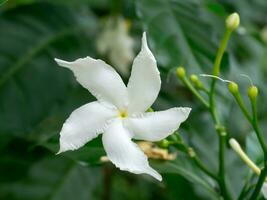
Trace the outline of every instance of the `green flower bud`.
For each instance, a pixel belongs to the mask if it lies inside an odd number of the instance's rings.
[[[147,109],[147,112],[154,112],[153,107],[152,109],[151,107]]]
[[[246,93],[248,93],[248,97],[252,100],[255,100],[257,98],[258,94],[258,88],[256,86],[252,86],[248,88],[248,92]]]
[[[195,150],[194,152],[193,148],[189,147],[188,149],[188,153],[190,157],[195,157],[196,155]]]
[[[169,141],[166,139],[162,139],[164,140],[160,141],[160,145],[159,143],[160,147],[164,148],[168,148],[169,144]]]
[[[237,13],[233,13],[227,17],[226,22],[226,26],[229,30],[233,31],[234,30],[239,26],[240,20],[239,15]]]
[[[202,83],[198,78],[198,76],[194,74],[193,73],[190,77],[191,82],[193,83],[195,87],[199,89],[203,89],[204,87]]]
[[[176,69],[176,73],[178,77],[178,78],[183,79],[185,76],[186,72],[184,68],[183,67],[179,67]]]
[[[198,75],[193,74],[190,76],[190,80],[194,83],[198,83],[199,81],[198,77],[196,76]]]
[[[231,82],[228,84],[228,88],[231,93],[234,94],[238,93],[238,86],[235,82]]]

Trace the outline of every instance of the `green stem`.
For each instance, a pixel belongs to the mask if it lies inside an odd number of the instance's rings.
[[[213,71],[213,75],[218,76],[220,73],[220,67],[222,58],[226,48],[231,35],[232,31],[228,29],[226,29],[226,31],[222,40],[219,47],[216,57],[214,64]]]
[[[225,150],[226,132],[222,131],[218,131],[219,133],[219,170],[218,174],[219,178],[219,184],[221,188],[223,196],[226,198],[224,199],[231,199],[227,190],[226,184],[225,181],[225,162],[224,164],[225,158],[224,160],[225,154],[224,156]]]
[[[182,81],[189,89],[203,104],[205,107],[209,109],[209,105],[208,103],[201,95],[194,87],[187,78],[188,77],[184,77],[181,79]]]
[[[256,100],[252,101],[251,102],[253,116],[252,121],[252,125],[254,129],[256,134],[259,141],[264,154],[265,162],[267,161],[267,149],[263,136],[260,131],[258,123],[257,114],[257,105]]]
[[[212,178],[216,181],[218,181],[218,177],[206,167],[202,161],[201,161],[197,155],[192,157],[191,157],[194,162],[200,170],[201,170],[206,174]]]
[[[250,96],[249,95],[251,104],[252,112],[252,118],[248,111],[239,93],[238,92],[233,94],[237,102],[243,113],[248,120],[252,126],[256,134],[258,140],[261,146],[264,156],[264,162],[265,164],[263,170],[262,170],[254,191],[250,199],[252,200],[256,199],[260,192],[262,186],[265,180],[265,179],[267,172],[267,149],[266,144],[259,128],[257,114],[257,105],[256,96]],[[242,193],[241,192],[241,196],[240,199],[242,197]]]
[[[244,185],[239,195],[237,200],[241,200],[245,198],[250,190],[252,186],[248,184],[250,183],[249,182],[251,178],[252,174],[249,174],[245,181]]]
[[[256,185],[256,187],[249,200],[256,200],[258,196],[265,181],[265,180],[267,173],[267,167],[265,166],[263,170],[262,170],[258,181]]]
[[[250,199],[251,200],[253,200],[257,198],[261,190],[263,184],[265,180],[267,173],[267,150],[265,142],[263,136],[260,131],[258,123],[257,114],[257,108],[256,97],[255,99],[251,99],[251,103],[253,116],[252,121],[252,125],[254,129],[260,144],[264,154],[264,167],[261,171],[261,173],[260,175],[254,191]]]
[[[252,123],[252,119],[242,99],[238,91],[237,93],[233,94],[234,97],[241,110],[249,122]]]
[[[227,133],[226,132],[222,126],[219,119],[216,108],[215,97],[216,79],[213,79],[211,84],[209,96],[210,113],[211,113],[215,126],[216,132],[218,133],[219,141],[219,169],[218,173],[219,179],[219,183],[221,190],[221,192],[223,196],[226,200],[231,198],[228,192],[225,181],[225,168],[224,159],[225,145]],[[221,42],[216,57],[213,69],[213,75],[215,76],[219,76],[220,72],[221,60],[222,62],[223,55],[227,46],[230,36],[232,32],[231,30],[227,29]]]
[[[169,144],[174,146],[175,147],[179,150],[181,150],[175,145],[179,145],[177,146],[181,147],[181,145],[184,150],[183,152],[187,153],[189,156],[200,170],[204,172],[207,175],[216,181],[218,181],[218,177],[214,173],[210,171],[200,159],[192,147],[189,147],[186,145],[181,137],[179,137],[179,142],[177,141],[170,141]]]

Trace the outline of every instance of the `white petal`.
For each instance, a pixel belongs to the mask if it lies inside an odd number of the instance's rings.
[[[59,153],[69,150],[74,150],[79,148],[89,141],[96,137],[99,133],[103,133],[107,126],[111,121],[117,114],[117,112],[108,108],[104,106],[99,102],[95,101],[96,102],[89,103],[84,105],[72,112],[70,116],[63,125],[62,129],[60,133],[60,148]]]
[[[129,111],[130,113],[146,111],[153,103],[157,97],[160,90],[161,83],[159,71],[158,71],[155,58],[150,50],[147,45],[146,35],[144,32],[142,40],[142,48],[140,52],[134,60],[130,79],[128,85],[129,101]]]
[[[81,85],[87,89],[99,100],[108,102],[120,108],[125,108],[128,102],[127,97],[127,91],[126,87],[118,73],[110,66],[103,61],[98,59],[94,59],[90,57],[85,57],[87,58],[82,58],[78,59],[73,62],[69,62],[57,59],[54,60],[61,66],[66,67],[72,70],[78,81]]]
[[[109,126],[103,135],[102,139],[105,150],[106,150],[107,156],[111,162],[115,164],[116,166],[122,170],[128,171],[136,174],[140,174],[144,173],[152,176],[161,182],[162,178],[161,175],[149,166],[148,160],[146,156],[139,148],[135,143],[131,141],[131,136],[127,129],[123,127],[121,120],[116,120]]]
[[[176,130],[179,128],[180,124],[186,120],[187,119],[190,112],[191,108],[181,107],[177,108],[174,108],[163,111],[146,113],[141,116],[137,117],[132,117],[125,120],[125,126],[134,134],[134,138],[137,139],[145,140],[150,141],[157,141],[161,140],[165,138],[171,134]]]
[[[263,195],[266,200],[267,198],[267,183],[264,183],[261,190]]]

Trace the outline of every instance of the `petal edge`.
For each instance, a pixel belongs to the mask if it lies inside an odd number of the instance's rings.
[[[176,130],[178,129],[181,123],[185,121],[188,117],[191,110],[191,108],[183,107],[175,107],[177,108],[173,108],[163,111],[145,113],[135,117],[131,117],[125,121],[125,126],[134,134],[133,138],[142,140],[153,141],[157,141],[161,140],[165,138],[171,134]]]
[[[144,174],[142,173],[148,174],[160,181],[163,179],[160,174],[152,168],[149,165],[147,156],[142,152],[138,145],[131,141],[131,135],[128,130],[124,128],[120,120],[116,120],[111,124],[105,132],[102,137],[103,144],[108,157],[111,162],[117,167],[122,170],[137,174]]]
[[[65,122],[60,133],[60,148],[57,154],[70,150],[74,150],[79,148],[94,138],[98,136],[98,134],[104,132],[108,125],[116,115],[117,113],[111,109],[107,108],[100,103],[95,101],[91,103],[86,104],[73,111],[70,116]]]
[[[112,67],[103,61],[99,59],[94,59],[90,57],[86,57],[84,58],[80,58],[72,62],[62,60],[54,58],[58,65],[68,68],[72,70],[78,82],[85,88],[89,90],[99,101],[104,102],[108,102],[114,105],[118,108],[124,108],[128,105],[128,100],[127,89],[120,76]]]
[[[142,47],[140,52],[134,60],[131,75],[127,86],[129,98],[129,113],[137,113],[144,112],[153,104],[157,97],[160,90],[161,84],[160,73],[157,67],[156,61],[154,57],[147,44],[146,34],[144,31],[142,39]]]

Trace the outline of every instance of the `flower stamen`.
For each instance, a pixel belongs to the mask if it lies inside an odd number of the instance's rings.
[[[128,117],[128,112],[125,110],[121,110],[123,111],[119,111],[119,116],[120,118],[124,118]]]

